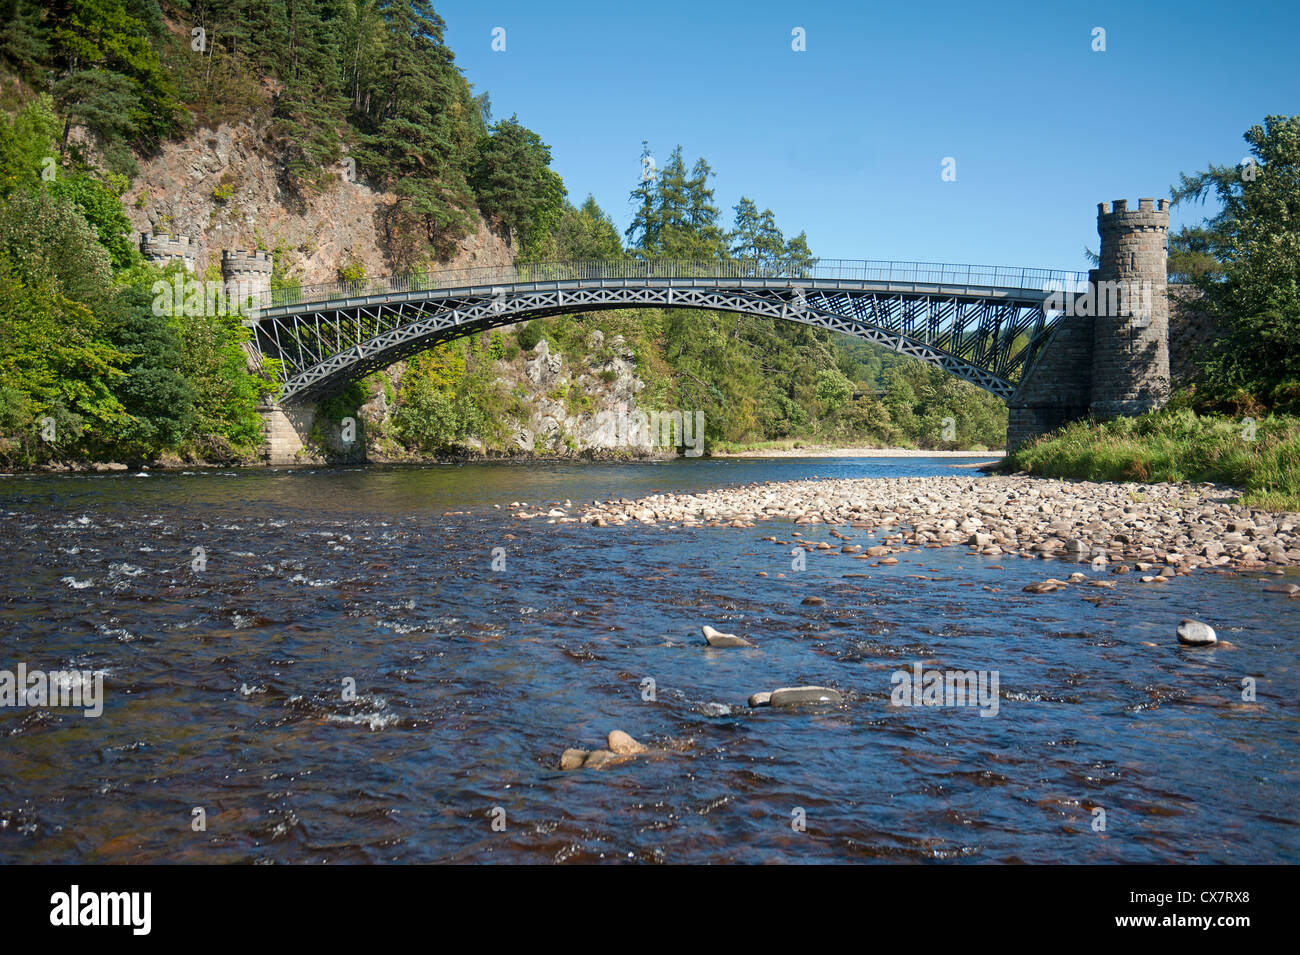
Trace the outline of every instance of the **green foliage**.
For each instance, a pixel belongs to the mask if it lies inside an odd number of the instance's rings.
[[[57,279],[49,271],[29,271],[16,268],[10,251],[0,247],[0,340],[6,344],[0,352],[0,390],[3,394],[6,455],[18,463],[29,464],[55,456],[70,457],[90,455],[111,444],[130,419],[113,390],[129,357],[100,338],[100,322],[88,307],[64,294]],[[56,437],[53,443],[38,444],[35,435],[46,415],[54,420]]]
[[[577,208],[567,204],[555,228],[551,258],[562,261],[583,260],[615,260],[625,257],[625,252],[613,221],[598,205],[593,196],[588,195],[582,206]]]
[[[363,381],[358,380],[347,383],[342,389],[321,399],[317,404],[317,410],[321,416],[335,422],[341,422],[344,417],[355,417],[359,409],[369,399],[369,390]]]
[[[337,271],[338,281],[346,283],[361,283],[365,282],[367,278],[366,269],[364,263],[358,262],[354,262],[341,267]]]
[[[826,412],[832,414],[852,398],[853,390],[852,383],[837,369],[823,369],[817,373],[815,390],[816,398],[823,406]]]
[[[1201,200],[1213,194],[1223,206],[1197,235],[1198,247],[1218,264],[1191,276],[1205,293],[1206,308],[1219,320],[1221,335],[1201,361],[1203,407],[1234,406],[1253,396],[1267,406],[1279,401],[1287,408],[1290,396],[1300,389],[1300,116],[1270,116],[1244,133],[1254,164],[1216,166],[1192,176],[1182,175],[1180,185],[1173,190],[1174,201]]]
[[[150,294],[138,288],[125,288],[117,294],[110,310],[110,335],[114,345],[130,357],[122,380],[115,386],[115,392],[131,420],[123,425],[116,442],[116,451],[133,458],[149,460],[168,448],[179,447],[194,427],[196,396],[193,386],[178,369],[182,364],[183,346],[177,329],[168,316],[154,314]]]
[[[112,262],[109,252],[99,242],[95,232],[73,203],[44,191],[33,193],[24,192],[11,196],[0,209],[0,247],[10,255],[14,268],[29,285],[48,282],[62,295],[93,310],[105,307],[109,298],[112,278]]]
[[[156,3],[127,0],[62,0],[48,8],[43,25],[50,54],[52,72],[61,79],[54,89],[69,103],[87,100],[75,107],[70,119],[82,120],[101,141],[111,146],[127,138],[140,147],[153,148],[178,128],[180,106],[172,79],[163,66],[155,45],[164,35],[161,13]],[[120,115],[115,112],[123,107],[127,111]]]
[[[271,380],[249,373],[243,346],[249,332],[240,325],[238,315],[215,317],[179,314],[173,316],[183,343],[179,370],[195,391],[193,450],[220,459],[228,459],[249,453],[262,441],[261,419],[256,410],[273,388]]]
[[[1133,418],[1121,418],[1105,423],[1079,421],[1018,450],[1007,459],[1008,467],[1049,477],[1110,481],[1173,482],[1189,481],[1223,483],[1244,490],[1243,502],[1272,510],[1300,510],[1300,417],[1268,416],[1255,423],[1216,415],[1199,416],[1187,407],[1175,407]]]
[[[792,274],[799,274],[813,265],[815,261],[808,247],[805,232],[787,241],[776,224],[774,215],[769,208],[760,213],[752,198],[743,197],[734,208],[735,214],[734,227],[727,237],[730,244],[729,253],[733,258],[758,260],[775,267],[787,270]]]
[[[667,162],[650,181],[640,181],[629,197],[640,206],[625,234],[633,247],[641,255],[680,259],[709,259],[725,256],[726,237],[718,221],[719,211],[713,203],[713,191],[707,183],[714,174],[706,160],[699,157],[688,173],[686,168],[681,145],[675,147]]]
[[[1204,227],[1185,226],[1178,232],[1170,235],[1168,254],[1168,278],[1171,283],[1193,283],[1210,278],[1222,278],[1221,264],[1213,251],[1213,234]]]
[[[141,102],[133,82],[126,76],[99,67],[72,72],[54,84],[53,94],[64,116],[62,148],[65,153],[69,146],[69,137],[73,126],[83,127],[89,131],[112,171],[130,176],[135,174],[137,165],[127,143],[135,128],[133,117],[139,113]]]
[[[398,438],[411,448],[430,453],[452,450],[470,433],[478,429],[483,421],[481,402],[477,402],[465,374],[466,366],[463,342],[455,342],[438,346],[410,361],[398,397],[398,409],[393,418],[394,430]]]
[[[477,195],[480,208],[487,217],[501,228],[507,239],[517,238],[524,259],[538,254],[565,211],[565,190],[562,180],[550,167],[550,149],[537,134],[519,124],[516,116],[496,124],[489,134],[479,141],[476,160],[469,180]]]
[[[124,177],[109,174],[102,180],[84,172],[77,172],[57,177],[48,187],[51,195],[69,200],[76,206],[85,220],[94,231],[98,242],[109,255],[110,265],[115,272],[131,267],[139,258],[133,238],[133,228],[123,208],[122,197],[129,183]]]
[[[532,351],[544,336],[545,326],[540,320],[532,320],[515,326],[515,335],[520,348],[526,352]]]

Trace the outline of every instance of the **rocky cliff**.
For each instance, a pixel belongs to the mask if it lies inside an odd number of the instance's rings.
[[[269,249],[276,254],[276,273],[285,280],[306,285],[336,281],[342,268],[374,278],[408,267],[394,252],[384,225],[396,197],[351,180],[343,164],[325,190],[304,196],[287,189],[281,160],[260,124],[250,121],[199,130],[183,140],[167,143],[158,155],[140,161],[140,173],[123,199],[133,226],[141,233],[188,235],[199,275],[217,266],[222,249]],[[561,354],[542,338],[533,350],[496,363],[497,387],[518,397],[528,411],[512,424],[512,438],[503,445],[471,436],[463,447],[467,453],[532,455],[649,454],[655,450],[647,427],[638,417],[637,396],[645,386],[636,373],[636,356],[617,336],[607,343],[599,330],[594,330],[583,353]],[[386,440],[401,393],[405,363],[397,363],[371,382],[360,412],[369,460],[408,460],[419,457]],[[513,258],[509,247],[479,216],[475,230],[460,241],[451,258],[419,264],[432,269],[509,265]],[[304,434],[312,435],[301,456],[304,461],[355,457],[359,448],[342,440],[341,426],[309,412]],[[573,388],[586,398],[580,411],[559,396]]]
[[[140,172],[124,199],[133,225],[138,231],[187,235],[196,250],[196,271],[203,272],[220,258],[221,249],[268,249],[277,253],[277,273],[307,285],[335,281],[340,268],[362,266],[369,277],[393,274],[411,264],[398,262],[385,233],[385,220],[397,197],[379,192],[360,182],[348,181],[348,166],[341,164],[325,190],[302,197],[285,187],[283,159],[267,140],[265,129],[251,121],[199,130],[184,140],[166,143],[158,155],[140,162]],[[507,265],[513,260],[509,247],[479,219],[475,230],[460,242],[454,257],[439,263],[420,263],[435,268]]]

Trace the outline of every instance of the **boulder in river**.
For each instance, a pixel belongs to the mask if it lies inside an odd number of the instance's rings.
[[[616,754],[608,750],[597,750],[589,753],[583,764],[583,768],[596,769],[600,768],[611,761],[616,759]]]
[[[560,767],[563,770],[571,770],[576,769],[582,766],[589,755],[589,751],[573,748],[565,750],[561,756]]]
[[[834,689],[819,686],[780,687],[771,693],[769,701],[771,706],[787,706],[817,704],[837,705],[842,703],[842,695]]]
[[[619,730],[615,730],[608,733],[607,744],[612,753],[623,756],[637,755],[647,751],[647,747],[633,739],[629,734]]]
[[[1188,618],[1181,621],[1177,630],[1178,641],[1186,645],[1199,646],[1214,645],[1217,641],[1217,636],[1213,628],[1202,622]]]
[[[754,645],[748,641],[733,634],[722,633],[709,625],[704,625],[701,630],[709,646],[718,648],[733,647],[753,647]]]
[[[754,707],[769,706],[771,703],[772,692],[758,692],[751,695],[748,699],[748,705]]]

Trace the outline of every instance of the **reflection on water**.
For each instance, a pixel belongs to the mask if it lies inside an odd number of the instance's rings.
[[[837,551],[809,554],[805,572],[791,571],[789,549],[760,539],[792,528],[595,528],[515,520],[494,505],[599,499],[762,480],[953,473],[946,460],[738,460],[616,465],[473,465],[420,468],[0,478],[0,667],[103,670],[106,700],[100,719],[48,707],[0,709],[0,862],[213,861],[922,861],[1297,862],[1297,602],[1265,597],[1251,575],[1200,574],[1154,590],[1138,585],[1031,597],[1020,588],[1044,576],[1045,563],[973,557],[962,548],[921,550],[880,568]],[[998,670],[1002,700],[993,719],[972,708],[891,708],[891,674],[920,660],[927,669]],[[558,771],[565,747],[597,748],[615,727],[668,752],[601,771]],[[826,712],[747,708],[749,693],[808,682],[838,687],[846,704]],[[1230,645],[1189,652],[1173,636],[1183,615],[1210,621]],[[698,634],[703,622],[751,638],[756,649],[707,650]],[[1242,678],[1257,680],[1257,700],[1242,701]],[[207,831],[192,831],[193,808],[205,809]],[[505,809],[506,831],[492,831],[493,808]],[[807,832],[791,828],[793,810],[805,810]],[[1092,831],[1097,807],[1106,810],[1106,831]],[[199,546],[207,568],[191,570]]]

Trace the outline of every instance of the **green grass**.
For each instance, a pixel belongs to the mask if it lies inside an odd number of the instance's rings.
[[[1209,482],[1233,486],[1243,491],[1241,503],[1273,511],[1300,511],[1300,417],[1271,416],[1255,421],[1217,416],[1198,416],[1184,407],[1101,423],[1078,421],[1015,452],[1006,459],[1006,468],[1048,477],[1085,479],[1094,481]]]

